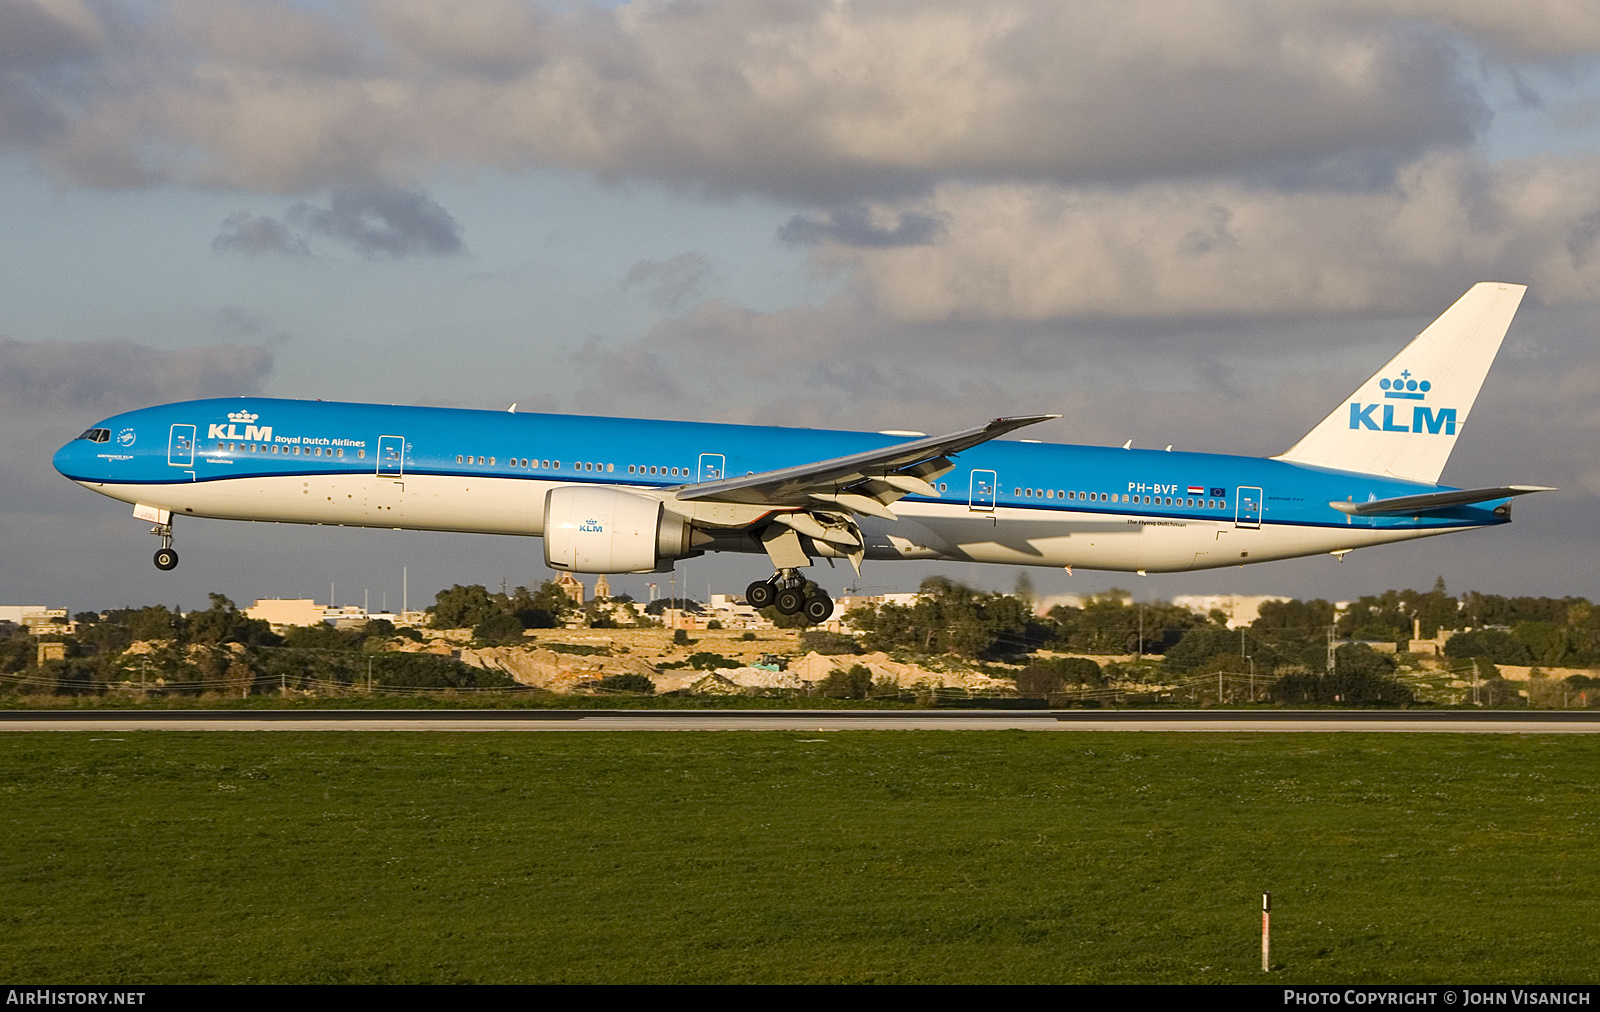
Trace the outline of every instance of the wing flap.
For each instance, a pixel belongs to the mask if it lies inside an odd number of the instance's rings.
[[[1054,414],[1002,417],[981,426],[945,435],[923,438],[836,458],[728,479],[681,486],[670,491],[680,501],[714,501],[778,506],[809,507],[822,500],[859,513],[893,518],[887,506],[907,494],[928,494],[934,491],[928,481],[955,467],[947,457],[1025,426],[1061,417]],[[871,499],[881,512],[856,500],[861,498]]]

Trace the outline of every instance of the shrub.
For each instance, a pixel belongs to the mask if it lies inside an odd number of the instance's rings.
[[[699,651],[689,655],[687,662],[688,667],[696,670],[711,671],[721,668],[736,668],[741,665],[738,661],[720,654],[708,651]]]
[[[1289,703],[1341,703],[1347,705],[1368,703],[1407,704],[1414,701],[1414,695],[1408,687],[1392,679],[1369,673],[1337,671],[1334,675],[1294,674],[1285,675],[1274,682],[1269,691],[1273,701]]]
[[[1098,686],[1104,684],[1104,676],[1100,664],[1088,658],[1074,657],[1031,658],[1026,668],[1018,673],[1015,678],[1020,695],[1032,698],[1043,698],[1069,684],[1085,684]]]
[[[620,673],[606,676],[597,683],[598,687],[605,690],[627,692],[646,695],[652,695],[655,691],[654,683],[646,676],[636,673]]]
[[[860,653],[859,644],[849,636],[839,633],[817,630],[809,630],[801,633],[799,639],[801,649],[810,652],[814,652],[828,656]]]

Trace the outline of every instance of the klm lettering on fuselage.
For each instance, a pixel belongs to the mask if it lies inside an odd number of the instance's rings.
[[[1397,407],[1402,413],[1406,405],[1351,402],[1349,428],[1353,430],[1362,428],[1378,431],[1455,435],[1457,426],[1457,409],[1452,407],[1435,409],[1419,404],[1410,405],[1411,415],[1397,417]],[[1432,386],[1428,380],[1414,380],[1406,369],[1397,380],[1381,379],[1379,383],[1386,400],[1413,401],[1424,401]]]
[[[267,442],[272,442],[273,426],[257,426],[253,424],[259,417],[253,413],[238,412],[228,414],[229,422],[226,426],[218,423],[211,423],[208,428],[207,438]],[[242,423],[244,427],[243,432],[238,431]]]

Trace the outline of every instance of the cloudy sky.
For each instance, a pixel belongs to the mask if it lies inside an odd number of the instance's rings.
[[[875,429],[949,430],[1005,413],[1061,412],[1032,434],[1053,441],[1269,454],[1285,449],[1462,292],[1482,279],[1527,283],[1531,290],[1443,479],[1456,484],[1540,483],[1563,489],[1519,503],[1512,527],[1354,554],[1176,577],[1031,572],[1044,593],[1133,586],[1142,597],[1234,591],[1343,598],[1396,585],[1600,597],[1600,358],[1600,6],[1589,0],[1432,0],[807,3],[785,0],[620,3],[390,0],[338,4],[207,0],[0,0],[0,601],[85,608],[279,595],[398,605],[403,567],[416,600],[449,583],[524,584],[545,578],[538,541],[196,521],[179,529],[180,569],[159,575],[148,560],[156,545],[125,507],[72,486],[49,468],[52,450],[106,413],[165,400],[237,393]],[[1009,590],[1014,569],[875,564],[862,589],[909,589],[932,571]],[[767,575],[763,558],[683,564],[696,596]],[[837,593],[853,580],[823,567],[820,581]]]

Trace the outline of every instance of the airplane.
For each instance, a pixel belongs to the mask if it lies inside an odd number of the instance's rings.
[[[1016,415],[937,437],[907,431],[864,432],[532,413],[243,397],[189,401],[130,411],[100,421],[54,454],[55,469],[79,485],[126,503],[161,541],[154,562],[161,571],[177,566],[172,524],[179,517],[541,536],[547,567],[581,573],[668,572],[676,561],[721,551],[767,554],[775,574],[746,588],[747,602],[820,623],[833,614],[833,600],[800,572],[817,562],[916,559],[1156,573],[1190,571],[1326,554],[1508,523],[1513,496],[1554,489],[1528,485],[1462,489],[1437,483],[1523,295],[1524,285],[1480,282],[1293,446],[1273,458],[1048,443],[999,437],[1060,415]]]

